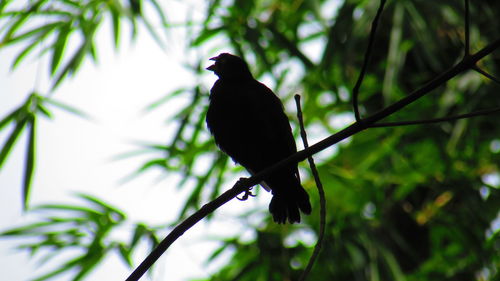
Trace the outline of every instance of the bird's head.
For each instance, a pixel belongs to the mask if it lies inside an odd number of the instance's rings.
[[[216,62],[205,69],[215,72],[214,73],[222,79],[227,78],[231,79],[232,78],[253,78],[249,70],[248,66],[244,60],[237,56],[227,53],[222,53],[217,56],[209,59]]]

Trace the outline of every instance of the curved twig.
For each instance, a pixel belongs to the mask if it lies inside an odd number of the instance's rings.
[[[325,232],[326,228],[326,202],[324,190],[321,180],[312,156],[308,156],[308,161],[318,190],[320,205],[320,226],[318,239],[313,252],[306,267],[301,275],[299,279],[301,281],[305,280],[310,272],[319,254],[322,247]],[[301,136],[305,149],[309,147],[309,146],[305,129],[302,112],[300,104],[300,95],[294,95],[297,109],[297,116],[299,121]]]
[[[369,60],[371,56],[371,52],[373,48],[373,44],[375,40],[375,36],[381,14],[385,5],[386,0],[381,0],[380,5],[378,9],[375,17],[373,20],[367,48],[365,52],[363,64],[358,78],[355,85],[353,89],[352,98],[353,108],[356,121],[360,121],[361,117],[359,111],[359,106],[358,102],[359,90],[364,79],[364,77],[368,64]]]

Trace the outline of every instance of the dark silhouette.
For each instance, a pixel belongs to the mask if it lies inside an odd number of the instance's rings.
[[[236,162],[242,165],[252,174],[256,173],[297,152],[289,121],[283,110],[283,105],[277,96],[266,86],[253,78],[245,61],[238,57],[227,53],[223,53],[218,56],[210,59],[216,62],[207,68],[219,77],[210,91],[210,102],[206,119],[208,127],[220,149],[227,154]],[[267,190],[271,189],[273,196],[269,208],[275,222],[284,224],[287,220],[291,223],[300,222],[300,214],[299,209],[306,214],[310,214],[311,208],[308,195],[301,185],[299,181],[297,163],[277,171],[260,184]]]

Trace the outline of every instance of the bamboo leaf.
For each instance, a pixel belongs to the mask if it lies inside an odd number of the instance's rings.
[[[109,213],[109,211],[111,211],[119,215],[120,215],[121,219],[125,219],[126,217],[125,213],[120,210],[101,200],[96,197],[92,196],[88,194],[81,193],[77,193],[77,195],[81,198],[86,200],[102,208],[103,213]]]
[[[0,236],[12,236],[33,235],[38,235],[42,232],[38,230],[55,224],[51,221],[46,221],[42,222],[39,222],[19,227],[11,229],[5,231],[0,233]]]
[[[120,12],[116,7],[112,6],[111,5],[110,10],[112,21],[113,30],[114,44],[116,49],[118,49],[119,45],[120,31]]]
[[[78,116],[89,120],[92,119],[88,114],[74,107],[55,100],[50,98],[42,97],[43,101],[56,107],[63,110]]]
[[[36,39],[35,39],[33,43],[28,45],[25,49],[18,54],[14,60],[13,64],[12,62],[11,70],[15,69],[20,62],[39,44],[35,43],[38,42],[38,38]]]
[[[0,130],[1,130],[8,124],[16,118],[19,113],[23,110],[23,107],[20,107],[9,114],[3,119],[0,122]]]
[[[180,88],[162,97],[156,101],[150,104],[143,109],[143,111],[151,111],[156,108],[167,102],[173,98],[180,95],[181,94],[186,92],[188,90],[185,88]]]
[[[7,140],[3,146],[1,151],[0,152],[0,170],[2,167],[4,162],[8,156],[13,146],[21,133],[27,122],[27,118],[21,119],[23,120],[18,121],[14,129]]]
[[[50,119],[52,119],[52,115],[50,111],[44,106],[40,103],[38,103],[37,106],[37,111],[42,113],[45,116]]]
[[[2,46],[5,46],[13,44],[28,38],[36,35],[39,34],[37,38],[38,39],[33,42],[33,44],[39,43],[36,41],[38,40],[45,37],[55,30],[58,27],[65,23],[60,21],[59,21],[51,23],[47,24],[46,24],[36,28],[32,29],[17,36],[13,37],[8,36],[10,37],[5,36],[1,43]]]
[[[53,51],[52,54],[52,58],[50,66],[51,75],[53,76],[57,70],[67,44],[68,39],[72,31],[71,27],[72,23],[71,20],[70,22],[64,25],[60,30],[57,38],[55,42],[52,46]]]
[[[53,91],[68,75],[73,73],[76,72],[76,71],[78,67],[81,63],[88,47],[86,42],[84,42],[77,50],[74,54],[70,61],[68,62],[64,68],[59,74],[55,80],[55,81],[52,87]]]
[[[130,249],[126,248],[128,247],[122,243],[118,243],[117,247],[124,262],[130,267],[132,267],[133,263],[132,262]]]
[[[11,0],[2,0],[4,1],[0,1],[0,13],[3,13],[4,10],[8,5],[9,4],[13,1]]]
[[[218,34],[224,31],[226,27],[222,26],[221,27],[217,27],[212,29],[204,29],[201,33],[191,44],[194,47],[202,45],[204,43]]]
[[[142,17],[142,19],[148,31],[153,38],[162,49],[165,49],[165,46],[162,40],[155,30],[153,26],[149,21],[149,20],[144,17]]]
[[[28,144],[25,163],[25,167],[23,189],[23,207],[25,211],[28,209],[28,204],[30,195],[30,191],[34,172],[35,158],[36,124],[36,116],[32,115],[29,122],[28,121],[29,131]]]

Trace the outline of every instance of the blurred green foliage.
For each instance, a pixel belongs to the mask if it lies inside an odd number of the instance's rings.
[[[500,131],[495,114],[437,124],[369,129],[318,155],[317,164],[325,188],[327,205],[327,224],[325,244],[308,280],[500,280],[500,170]],[[185,25],[192,35],[190,48],[201,49],[210,46],[215,53],[204,55],[199,64],[192,67],[194,75],[201,75],[207,58],[221,51],[230,51],[245,58],[256,77],[273,77],[271,86],[290,109],[294,93],[302,94],[306,128],[313,139],[328,136],[352,119],[351,90],[358,76],[364,57],[372,20],[378,7],[378,1],[343,0],[265,1],[209,1],[203,23]],[[360,91],[361,116],[367,116],[398,100],[461,60],[464,54],[465,21],[463,1],[418,1],[401,0],[388,2],[382,15],[366,77]],[[161,167],[168,173],[180,173],[183,178],[180,187],[190,180],[196,183],[179,216],[180,220],[220,193],[221,185],[239,171],[229,168],[228,159],[216,149],[211,138],[207,137],[204,121],[209,85],[200,84],[174,91],[150,107],[153,111],[174,96],[184,95],[192,100],[171,119],[179,127],[168,144],[156,144],[141,148],[142,152],[153,152],[158,155],[138,168],[139,174],[153,167]],[[310,193],[315,212],[300,225],[277,226],[268,219],[255,231],[255,241],[243,241],[237,236],[224,240],[208,262],[227,252],[232,259],[208,280],[297,280],[312,251],[312,247],[302,242],[283,243],[306,232],[316,237],[319,227],[318,200],[310,174],[304,168],[303,183]],[[423,98],[383,121],[409,121],[456,115],[488,108],[500,107],[500,85],[472,70],[462,73]],[[491,0],[470,2],[470,34],[471,52],[476,51],[500,37],[500,2]],[[105,1],[114,24],[115,42],[119,42],[119,18],[132,20],[142,14],[141,1]],[[15,23],[10,21],[4,29],[3,42],[11,44],[29,38],[41,40],[46,32],[61,30],[68,22],[16,35]],[[4,160],[18,133],[28,123],[34,128],[34,119],[13,119],[10,115],[1,122],[16,122],[12,143],[4,145],[0,160]],[[494,75],[500,75],[500,61],[497,51],[479,62],[481,68]],[[41,8],[19,14],[8,12],[6,1],[0,7],[1,17],[13,15],[20,24],[29,16],[43,14]],[[46,48],[53,54],[52,73],[57,72],[59,58],[64,38]],[[3,233],[20,236],[38,229],[37,224]],[[89,244],[76,242],[79,246],[101,256],[112,246],[106,246],[94,251]],[[86,235],[100,240],[105,235],[97,231]],[[202,162],[209,162],[204,171],[193,168]],[[152,231],[135,232],[134,237],[152,235]],[[77,213],[76,217],[93,221],[86,213]],[[131,251],[136,244],[130,243],[126,251]],[[85,25],[71,26],[84,30]],[[61,74],[55,78],[56,85],[60,80]],[[68,5],[74,1],[59,1]],[[32,116],[44,110],[32,111]],[[155,10],[161,15],[161,7]]]

